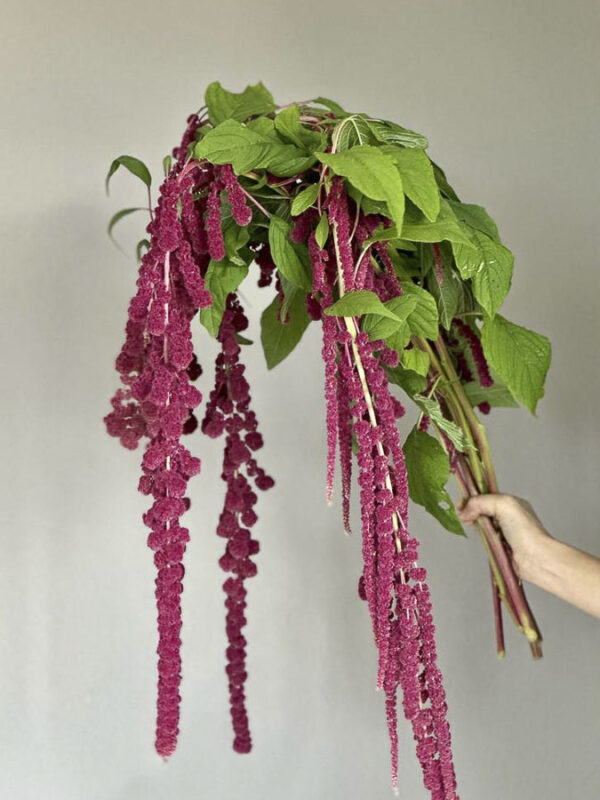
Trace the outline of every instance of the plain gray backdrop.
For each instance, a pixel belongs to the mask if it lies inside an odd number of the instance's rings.
[[[286,362],[268,374],[259,346],[243,350],[266,443],[262,456],[278,485],[258,502],[259,574],[249,587],[249,702],[255,747],[250,757],[232,754],[224,668],[223,576],[216,564],[223,543],[213,534],[223,495],[219,470],[220,446],[195,435],[191,446],[204,460],[203,475],[193,480],[184,600],[184,672],[180,744],[168,765],[153,753],[156,642],[152,557],[140,517],[147,500],[136,493],[140,454],[125,452],[105,434],[102,419],[117,381],[113,369],[135,280],[134,243],[143,235],[144,217],[129,218],[117,233],[128,257],[108,242],[106,221],[118,208],[144,203],[142,184],[119,172],[107,201],[102,185],[111,158],[124,152],[144,159],[159,180],[161,158],[178,140],[188,114],[201,106],[205,87],[215,78],[234,91],[262,79],[281,104],[325,94],[350,109],[387,117],[429,136],[431,157],[442,164],[463,200],[483,204],[498,222],[504,240],[516,255],[516,272],[505,315],[551,337],[554,361],[537,420],[524,411],[499,410],[488,419],[502,489],[528,497],[552,533],[597,553],[600,503],[598,316],[598,31],[600,6],[593,0],[375,2],[235,2],[100,2],[4,0],[0,49],[1,73],[2,439],[0,598],[0,796],[13,800],[361,799],[390,797],[383,699],[375,690],[375,658],[367,614],[356,593],[360,559],[359,531],[350,539],[341,532],[338,491],[333,509],[324,504],[324,412],[319,334],[316,325]],[[508,657],[501,663],[495,657],[487,567],[478,538],[455,539],[415,507],[411,517],[430,576],[441,665],[445,674],[459,786],[463,800],[593,800],[600,795],[599,623],[532,588],[529,595],[545,637],[545,658],[533,664],[524,641],[507,625]],[[425,799],[410,733],[401,722],[400,789],[403,800]],[[206,370],[199,387],[209,392],[215,348],[197,325],[197,347]],[[253,338],[258,340],[257,321],[271,294],[245,287]]]

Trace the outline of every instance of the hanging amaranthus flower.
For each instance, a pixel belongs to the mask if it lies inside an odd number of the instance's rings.
[[[206,92],[207,107],[190,117],[148,224],[149,246],[140,263],[136,294],[130,303],[124,344],[116,362],[122,385],[113,398],[106,429],[130,450],[146,439],[139,489],[154,500],[144,517],[157,570],[156,589],[159,634],[156,750],[166,757],[175,749],[178,731],[181,671],[181,600],[184,552],[190,536],[181,521],[190,503],[186,487],[201,463],[182,443],[182,436],[195,432],[201,394],[192,384],[202,373],[192,345],[192,322],[200,310],[200,322],[219,343],[214,384],[203,415],[202,431],[211,437],[226,436],[221,473],[227,490],[216,532],[226,543],[219,565],[229,575],[224,582],[227,638],[226,665],[235,751],[247,754],[252,746],[246,707],[246,579],[256,574],[256,489],[268,490],[274,483],[254,457],[263,444],[240,355],[248,322],[237,296],[241,282],[255,268],[259,287],[274,286],[271,302],[261,316],[261,340],[269,369],[290,354],[311,321],[321,324],[327,438],[326,499],[333,500],[336,456],[339,452],[343,527],[350,532],[350,492],[354,457],[363,548],[358,593],[367,605],[378,655],[375,683],[384,693],[394,788],[398,778],[398,701],[411,726],[425,785],[434,800],[457,800],[457,791],[443,681],[438,665],[427,573],[419,561],[419,544],[408,517],[409,494],[455,535],[463,532],[443,483],[453,473],[465,496],[498,489],[486,432],[474,411],[521,402],[533,411],[540,397],[551,354],[547,340],[497,314],[510,285],[513,259],[484,208],[462,204],[441,170],[427,159],[425,138],[388,121],[347,113],[325,99],[277,107],[262,83],[234,95],[213,83]],[[541,656],[541,637],[499,528],[483,517],[478,523],[491,568],[497,652],[504,655],[503,606],[528,640],[535,658]],[[419,421],[404,437],[405,406],[391,392],[397,384],[419,410]],[[109,176],[122,165],[151,187],[150,173],[140,161],[125,155],[114,161]]]
[[[226,652],[232,724],[235,736],[233,746],[237,753],[248,753],[252,748],[245,701],[246,663],[246,640],[242,633],[245,623],[246,591],[244,580],[257,574],[256,564],[251,558],[259,552],[259,542],[251,537],[250,529],[258,519],[254,509],[258,497],[252,490],[249,479],[253,480],[257,488],[264,490],[273,487],[273,480],[258,466],[252,453],[263,446],[262,437],[258,431],[256,415],[250,409],[249,386],[244,374],[245,368],[239,361],[240,347],[235,337],[248,326],[247,320],[237,299],[231,294],[220,327],[218,337],[221,344],[221,351],[216,360],[215,385],[208,402],[202,428],[203,432],[213,438],[226,433],[222,476],[227,485],[225,503],[216,532],[227,540],[226,551],[219,563],[223,570],[234,575],[225,581],[223,588],[226,594],[226,627],[229,645]]]

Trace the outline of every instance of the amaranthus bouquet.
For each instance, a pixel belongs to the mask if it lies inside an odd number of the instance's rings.
[[[343,524],[350,531],[350,494],[354,461],[359,491],[363,565],[358,590],[369,610],[378,658],[376,684],[384,693],[391,748],[393,786],[397,781],[397,694],[400,687],[404,715],[411,722],[425,785],[435,800],[457,798],[443,680],[437,665],[430,595],[424,567],[418,563],[418,541],[408,521],[408,498],[425,507],[450,533],[464,534],[445,486],[452,473],[466,496],[498,489],[487,435],[479,417],[495,406],[524,405],[533,412],[541,396],[551,354],[548,339],[505,319],[498,311],[510,287],[514,258],[501,242],[495,223],[481,206],[461,202],[442,171],[426,154],[427,139],[392,122],[347,111],[325,97],[279,106],[260,82],[235,95],[213,82],[206,91],[204,108],[190,117],[180,145],[166,159],[157,205],[152,209],[150,172],[139,159],[122,155],[112,163],[107,180],[122,165],[148,186],[149,238],[138,243],[139,273],[136,293],[130,303],[125,342],[115,364],[122,382],[105,421],[109,432],[131,450],[145,439],[139,490],[153,499],[144,517],[155,562],[159,641],[156,751],[167,758],[175,750],[178,735],[183,557],[190,534],[180,521],[190,505],[187,482],[200,471],[200,461],[182,442],[199,425],[195,413],[203,397],[193,384],[202,371],[192,343],[192,326],[197,316],[206,333],[220,342],[213,387],[204,409],[200,432],[225,439],[222,474],[227,490],[217,529],[226,547],[219,566],[229,574],[224,583],[228,645],[226,655],[235,751],[244,753],[252,749],[246,709],[246,580],[256,574],[256,491],[274,486],[255,456],[263,444],[240,354],[251,342],[243,336],[248,322],[237,291],[245,279],[255,279],[269,293],[261,319],[261,339],[268,368],[276,366],[296,347],[310,322],[321,324],[327,430],[326,497],[331,502],[337,451],[341,476]],[[541,656],[541,638],[500,528],[490,519],[481,519],[478,527],[489,559],[498,655],[504,655],[502,606],[526,637],[535,656]],[[406,413],[395,386],[418,408],[419,420],[402,442],[398,422]],[[115,214],[108,229],[131,210]]]

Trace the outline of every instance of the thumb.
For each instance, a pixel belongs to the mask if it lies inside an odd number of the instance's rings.
[[[458,516],[461,522],[466,523],[472,523],[481,515],[492,517],[500,517],[502,510],[502,495],[496,494],[481,494],[469,498],[458,507]]]

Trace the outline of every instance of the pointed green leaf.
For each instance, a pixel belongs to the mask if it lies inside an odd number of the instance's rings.
[[[462,292],[462,287],[460,279],[444,260],[442,275],[443,275],[442,285],[440,284],[435,269],[431,270],[428,276],[427,284],[430,291],[436,301],[440,318],[440,322],[446,330],[450,329],[452,321],[458,310],[460,297]]]
[[[485,355],[494,370],[516,399],[527,407],[534,414],[538,402],[544,396],[544,383],[551,359],[551,344],[547,338],[524,327],[514,324],[498,314],[493,319],[487,318],[483,325],[481,339]]]
[[[344,109],[336,102],[325,97],[320,96],[311,101],[316,104],[324,106],[332,111],[338,115],[342,115],[346,113]]]
[[[404,195],[401,177],[391,157],[381,152],[379,148],[367,145],[360,145],[340,153],[316,153],[317,158],[332,169],[335,173],[344,177],[357,189],[368,197],[376,201],[385,201],[393,221],[401,229],[404,216]]]
[[[146,239],[141,239],[138,243],[136,247],[136,258],[139,262],[142,257],[142,250],[150,250],[150,241]]]
[[[272,257],[280,273],[292,283],[308,291],[312,290],[312,280],[310,276],[310,266],[306,246],[295,243],[290,238],[291,227],[289,223],[275,215],[271,217],[269,228],[269,245]]]
[[[113,215],[109,222],[107,232],[112,240],[112,231],[115,225],[123,218],[129,215],[134,212],[139,211],[148,210],[142,207],[137,207],[133,208],[129,208],[123,209]]]
[[[423,135],[404,128],[393,122],[381,120],[369,119],[368,122],[371,129],[377,139],[381,142],[387,144],[396,144],[408,148],[426,149],[428,146],[428,140]]]
[[[315,238],[318,245],[322,250],[326,243],[329,236],[329,223],[327,214],[323,212],[315,230]]]
[[[212,296],[212,305],[200,311],[200,320],[211,336],[217,338],[228,295],[237,289],[248,273],[248,267],[233,263],[226,258],[218,262],[211,259],[205,277],[205,283]]]
[[[427,218],[433,223],[436,219],[440,210],[440,193],[436,182],[431,163],[424,150],[420,149],[409,149],[401,147],[394,147],[393,151],[386,149],[387,153],[392,157],[401,175],[404,192],[417,207],[421,209]]]
[[[281,302],[277,295],[270,305],[266,308],[261,317],[261,340],[268,369],[271,369],[287,357],[299,342],[310,321],[306,308],[305,296],[304,292],[296,291],[293,296],[289,306],[286,322],[280,322]]]
[[[425,508],[431,514],[449,531],[458,535],[466,535],[456,515],[452,501],[445,487],[449,477],[450,469],[448,456],[440,444],[429,435],[414,428],[409,435],[404,445],[404,452],[408,477],[409,493],[412,500]]]
[[[470,229],[471,235],[471,245],[453,244],[453,250],[457,266],[464,280],[472,277],[472,287],[475,298],[487,312],[490,316],[494,316],[505,298],[510,288],[512,278],[514,258],[511,252],[506,248],[478,230]]]
[[[492,386],[488,387],[482,387],[478,381],[473,381],[463,384],[463,388],[468,399],[472,406],[476,406],[482,403],[486,402],[493,407],[517,407],[518,405],[511,393],[509,389],[495,378]]]
[[[276,129],[283,138],[291,142],[308,154],[324,145],[324,140],[321,134],[309,128],[300,121],[300,113],[298,105],[293,105],[279,112],[275,118],[274,123]]]
[[[444,417],[442,410],[437,400],[431,397],[427,397],[423,395],[416,395],[413,399],[419,406],[430,418],[435,425],[446,434],[458,451],[463,452],[473,448],[468,439],[461,428],[453,422]]]
[[[453,200],[459,202],[459,198],[452,187],[448,182],[444,172],[436,163],[432,161],[432,165],[437,183],[441,193],[449,200]]]
[[[457,218],[471,227],[485,234],[497,242],[501,242],[496,224],[483,207],[478,205],[470,204],[465,204],[458,201],[448,200],[449,203]]]
[[[436,340],[439,334],[438,325],[439,324],[437,307],[435,299],[428,291],[410,281],[402,281],[401,285],[404,294],[412,296],[416,299],[417,304],[413,312],[408,316],[408,324],[413,334],[432,340]]]
[[[147,187],[151,187],[151,176],[149,170],[142,161],[134,157],[126,155],[123,155],[113,160],[106,178],[106,189],[107,195],[109,190],[109,183],[111,178],[121,165],[135,176],[139,178]]]
[[[413,347],[403,351],[401,362],[403,368],[411,370],[422,376],[426,377],[429,371],[430,361],[428,354],[416,347]]]
[[[284,144],[261,133],[232,119],[227,119],[215,128],[211,130],[195,145],[194,154],[197,159],[205,159],[214,164],[232,164],[234,170],[238,175],[254,169],[264,168],[281,177],[297,174],[307,169],[316,160],[314,156],[306,156],[304,152],[290,144]]]
[[[252,116],[273,113],[276,108],[271,94],[260,82],[253,86],[248,86],[240,93],[233,93],[224,89],[219,82],[213,82],[207,88],[205,94],[205,102],[208,108],[209,118],[215,126],[227,119],[232,119],[242,122]]]
[[[385,317],[400,322],[401,320],[387,307],[381,301],[376,293],[368,290],[359,290],[348,292],[341,298],[326,309],[324,313],[331,316],[348,317],[361,316],[365,314],[373,314],[381,317]]]
[[[401,387],[406,394],[412,398],[426,390],[427,381],[425,377],[420,375],[414,371],[406,369],[401,366],[391,368],[385,368],[390,382]]]
[[[299,193],[292,202],[291,209],[291,216],[297,216],[302,213],[312,205],[317,199],[319,191],[319,185],[315,183],[310,185]]]
[[[440,210],[435,222],[431,222],[417,209],[413,206],[407,206],[404,224],[401,229],[402,238],[417,242],[425,242],[434,243],[446,240],[471,245],[471,240],[467,233],[463,230],[459,221],[446,200],[441,198],[440,205]]]

